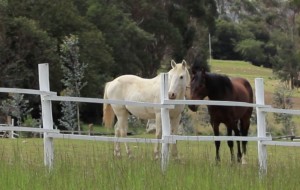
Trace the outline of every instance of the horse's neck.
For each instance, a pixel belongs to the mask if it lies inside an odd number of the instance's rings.
[[[181,99],[186,99],[186,89],[184,90],[180,93],[178,95],[176,99],[183,100]]]

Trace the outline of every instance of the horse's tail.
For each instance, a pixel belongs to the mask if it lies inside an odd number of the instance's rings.
[[[111,104],[104,103],[103,106],[103,122],[106,128],[111,128],[113,126],[114,120],[115,115],[113,110]],[[103,99],[108,99],[107,94],[107,89],[109,85],[109,81],[108,83],[106,83],[104,91],[104,95]]]

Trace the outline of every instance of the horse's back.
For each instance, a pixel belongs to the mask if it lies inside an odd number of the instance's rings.
[[[154,103],[159,101],[159,83],[156,78],[150,79],[146,79],[133,75],[123,75],[110,82],[107,88],[107,99],[123,100],[141,102],[152,102]],[[113,109],[117,116],[119,114],[124,114],[124,112],[129,112],[134,115],[140,118],[146,119],[150,119],[155,118],[155,109],[152,107],[133,106],[127,105],[112,105]]]
[[[236,99],[233,101],[238,101],[242,102],[253,103],[253,90],[248,80],[247,80],[243,78],[232,78],[231,81],[233,85],[233,97]]]
[[[159,89],[154,79],[146,79],[133,75],[123,75],[119,77],[118,77],[109,83],[109,88],[108,86],[107,92],[108,98],[113,99],[123,100],[138,101],[148,101],[152,102],[155,100],[153,100],[157,93],[156,89]]]
[[[233,78],[231,79],[233,86],[233,91],[234,89],[233,96],[235,99],[234,101],[250,103],[253,103],[253,90],[248,80],[247,80],[243,78]],[[237,118],[248,120],[250,120],[251,114],[252,116],[253,107],[235,107],[232,109],[236,110],[234,112]]]

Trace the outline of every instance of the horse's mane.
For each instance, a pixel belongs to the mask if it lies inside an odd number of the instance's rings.
[[[206,75],[206,87],[208,90],[208,95],[210,99],[219,100],[226,99],[226,97],[232,93],[233,87],[233,86],[229,77],[225,75],[216,74],[207,72]]]

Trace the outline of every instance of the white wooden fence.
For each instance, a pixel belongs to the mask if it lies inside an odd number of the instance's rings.
[[[40,132],[44,133],[44,164],[52,169],[53,165],[54,155],[53,139],[56,138],[75,139],[118,142],[130,142],[153,143],[162,143],[162,154],[161,165],[163,172],[167,169],[169,154],[169,148],[168,144],[175,143],[180,140],[191,141],[225,141],[229,140],[252,141],[258,141],[258,154],[260,174],[265,174],[267,170],[267,154],[266,145],[291,146],[300,146],[300,142],[294,142],[272,141],[272,138],[266,134],[266,120],[265,116],[267,112],[294,114],[300,115],[300,110],[285,110],[272,108],[271,106],[265,105],[264,98],[264,88],[263,79],[259,78],[255,79],[255,86],[256,104],[245,103],[241,102],[218,101],[196,100],[168,100],[167,91],[168,78],[167,74],[161,74],[161,96],[162,98],[160,103],[135,102],[131,101],[112,100],[92,98],[57,96],[57,93],[50,91],[49,76],[49,67],[47,63],[39,64],[39,77],[40,89],[38,90],[21,89],[13,88],[0,88],[0,92],[29,94],[40,95],[42,107],[42,119],[43,127],[42,129],[21,127],[1,127],[0,130],[17,131],[25,131]],[[71,101],[78,102],[99,103],[101,104],[106,103],[124,105],[144,106],[161,108],[162,122],[162,139],[136,138],[123,138],[117,137],[95,136],[62,134],[57,130],[53,129],[52,109],[51,104],[52,101]],[[255,107],[257,114],[257,136],[248,137],[234,136],[185,136],[171,135],[170,131],[169,109],[173,109],[175,104],[196,105],[211,105],[236,106]]]

